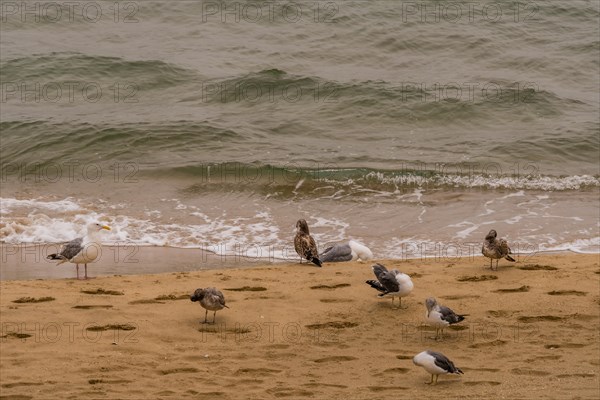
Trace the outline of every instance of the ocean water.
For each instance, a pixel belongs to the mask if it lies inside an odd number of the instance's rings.
[[[599,212],[600,164],[599,2],[557,0],[541,2],[483,1],[478,3],[426,1],[98,1],[73,4],[57,2],[2,2],[0,34],[1,241],[7,245],[64,242],[82,233],[84,223],[99,219],[114,228],[103,236],[106,244],[195,248],[274,261],[296,259],[291,242],[296,219],[305,217],[320,247],[351,237],[368,245],[378,258],[448,257],[477,255],[486,232],[493,228],[510,241],[514,251],[526,255],[550,249],[600,253]]]

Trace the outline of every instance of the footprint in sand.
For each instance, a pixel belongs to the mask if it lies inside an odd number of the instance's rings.
[[[545,371],[541,371],[522,368],[515,368],[511,370],[511,373],[518,375],[542,376],[547,376],[552,374],[550,373]]]
[[[333,384],[320,383],[312,382],[314,383],[310,383],[302,384],[302,386],[311,387],[309,388],[314,388],[329,387],[334,388],[345,389],[349,387],[345,385]]]
[[[180,294],[178,295],[174,294],[171,294],[167,295],[163,295],[157,296],[154,300],[158,301],[171,300],[189,300],[190,296],[189,294]]]
[[[135,300],[128,303],[132,305],[139,304],[165,304],[165,302],[154,299],[141,299],[139,300]]]
[[[0,338],[4,339],[5,338],[10,338],[25,339],[31,337],[32,335],[24,333],[11,332],[4,335],[0,336]]]
[[[22,395],[5,395],[7,396],[2,395],[1,397],[0,395],[0,400],[30,400],[34,398],[32,396]]]
[[[355,300],[353,299],[347,299],[339,298],[341,299],[329,298],[323,298],[325,299],[320,299],[321,302],[326,303],[344,303],[355,302]]]
[[[332,290],[340,288],[352,286],[350,284],[346,283],[342,283],[340,284],[330,285],[326,285],[322,284],[322,285],[311,286],[310,289],[317,290],[321,289],[328,290]]]
[[[395,390],[405,390],[409,389],[407,387],[395,386],[368,386],[368,389],[374,392],[394,391]]]
[[[559,344],[550,344],[544,345],[544,348],[548,349],[565,348],[581,348],[586,346],[586,344],[572,343],[563,343]]]
[[[124,295],[124,293],[119,291],[111,290],[107,290],[100,288],[99,288],[95,290],[81,290],[82,293],[94,295]]]
[[[492,291],[495,293],[515,293],[528,292],[530,288],[529,286],[525,285],[518,288],[507,288],[499,289]]]
[[[478,276],[461,276],[455,279],[458,281],[461,282],[479,282],[498,279],[499,278],[495,275],[482,275]]]
[[[447,296],[440,296],[441,299],[450,300],[457,300],[475,298],[479,298],[482,296],[476,295],[449,295]]]
[[[196,373],[200,371],[196,368],[192,367],[179,367],[181,368],[176,368],[172,369],[164,370],[159,371],[159,373],[163,375],[167,375],[179,373]]]
[[[1,387],[4,388],[11,388],[23,386],[38,386],[43,385],[43,383],[37,382],[13,382],[15,383],[2,384]]]
[[[517,267],[518,269],[523,270],[540,270],[553,271],[558,270],[558,268],[551,266],[547,265],[531,264],[521,266]]]
[[[267,289],[268,288],[257,286],[252,286],[254,287],[248,286],[242,286],[244,287],[234,288],[226,288],[222,290],[233,291],[239,291],[237,292],[248,291],[254,292],[261,291],[266,291]]]
[[[314,396],[314,393],[306,390],[294,388],[278,387],[266,390],[266,392],[270,394],[275,397],[301,398],[312,397]]]
[[[554,322],[563,320],[563,317],[556,316],[550,315],[543,315],[539,316],[523,316],[516,319],[520,322],[527,323],[538,322],[547,321]]]
[[[135,326],[128,324],[107,324],[109,325],[97,326],[92,326],[87,328],[88,331],[97,331],[116,330],[120,330],[129,331],[134,330],[137,328]]]
[[[78,305],[71,308],[76,309],[108,309],[114,307],[111,305]]]
[[[493,381],[466,381],[468,382],[463,382],[464,385],[469,386],[474,386],[487,385],[496,386],[501,384],[501,382]]]
[[[129,383],[133,382],[131,380],[119,379],[112,380],[96,379],[92,379],[88,380],[88,383],[92,385],[101,384],[118,384]]]
[[[493,317],[502,318],[509,317],[513,315],[514,313],[513,311],[503,310],[490,310],[486,311],[486,313]]]
[[[597,376],[595,374],[579,373],[575,373],[573,374],[565,374],[557,375],[557,378],[568,378],[572,377],[583,378],[593,378]]]
[[[319,324],[315,324],[305,325],[306,328],[314,330],[321,329],[325,329],[329,328],[336,329],[341,329],[352,328],[358,326],[359,324],[355,322],[341,321],[330,321],[332,322],[328,322]]]
[[[478,343],[470,345],[467,347],[476,349],[481,348],[492,347],[504,345],[508,342],[507,341],[501,340],[494,340],[494,341]]]
[[[461,369],[464,371],[468,371],[487,372],[491,372],[491,373],[500,371],[500,369],[492,368],[476,368],[462,367]]]
[[[405,374],[409,372],[411,370],[408,368],[397,367],[395,368],[389,368],[379,373],[372,375],[375,376],[382,376],[388,374]]]
[[[331,357],[327,357],[314,360],[315,363],[340,362],[345,361],[350,361],[357,360],[357,358],[356,357],[348,356],[329,356]]]
[[[281,372],[283,371],[278,369],[262,368],[241,368],[237,370],[237,374],[246,374],[256,376],[263,376],[266,374],[276,374]]]
[[[27,297],[23,297],[12,301],[14,303],[33,303],[48,302],[53,301],[56,299],[53,297],[43,297],[37,298]]]
[[[559,295],[567,295],[582,296],[586,296],[587,292],[585,292],[574,290],[558,290],[556,291],[551,291],[546,293],[549,295],[554,295],[552,296]]]

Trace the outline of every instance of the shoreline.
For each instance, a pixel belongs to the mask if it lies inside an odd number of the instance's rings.
[[[29,399],[64,398],[178,398],[210,396],[221,399],[308,398],[356,399],[389,397],[468,398],[597,398],[600,381],[599,305],[600,255],[539,255],[519,264],[501,261],[498,272],[485,269],[479,259],[431,263],[426,260],[380,261],[389,268],[397,268],[411,275],[416,289],[402,301],[403,310],[392,309],[390,299],[380,299],[364,280],[373,279],[370,262],[330,263],[321,268],[293,263],[257,265],[252,268],[222,269],[142,275],[99,277],[85,281],[69,279],[0,282],[0,305],[2,328],[0,342],[1,394],[7,398],[27,395]],[[453,329],[447,329],[444,341],[432,340],[433,331],[423,324],[424,299],[431,296],[468,318]],[[426,349],[441,351],[466,373],[461,376],[440,376],[437,387],[424,384],[431,376],[411,362],[414,355]],[[196,287],[216,286],[224,292],[229,309],[217,312],[215,325],[201,325],[205,310],[188,298]]]
[[[212,270],[247,268],[267,265],[274,266],[298,263],[295,252],[291,259],[267,258],[257,258],[235,254],[223,255],[197,248],[186,248],[150,245],[146,246],[133,245],[125,246],[103,245],[99,259],[88,265],[88,276],[93,277],[107,277],[117,275],[141,275]],[[14,245],[2,243],[0,247],[0,281],[69,279],[75,276],[75,264],[66,263],[56,266],[56,262],[45,259],[46,255],[59,249],[60,245],[54,244],[26,244]],[[419,261],[434,263],[447,263],[465,261],[472,262],[484,256],[475,252],[464,257],[441,257],[437,255],[417,257],[409,257],[398,259],[388,258],[384,259],[391,262]],[[533,257],[559,255],[600,255],[600,253],[577,252],[573,250],[549,250],[530,253],[514,253],[517,262],[525,262]],[[370,265],[379,259],[375,259],[364,262]]]

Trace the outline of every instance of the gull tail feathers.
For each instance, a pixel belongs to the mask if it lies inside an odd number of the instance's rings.
[[[59,265],[65,263],[70,260],[65,257],[59,254],[51,254],[47,256],[47,259],[52,260],[56,260],[60,261],[55,265]]]
[[[381,292],[385,292],[386,291],[384,287],[380,284],[380,282],[373,280],[367,280],[366,283],[370,285],[373,288]]]
[[[305,253],[305,257],[308,261],[313,263],[319,267],[322,267],[322,263],[319,259],[318,257],[313,257],[311,251],[309,250],[308,249]]]
[[[322,267],[322,263],[318,258],[314,257],[310,259],[310,261],[319,267]]]
[[[505,259],[512,262],[516,262],[517,261],[510,256],[511,255],[507,255],[506,254]]]

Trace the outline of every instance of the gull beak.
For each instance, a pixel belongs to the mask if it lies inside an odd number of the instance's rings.
[[[109,230],[110,232],[111,228],[108,226],[104,225],[101,229]]]

